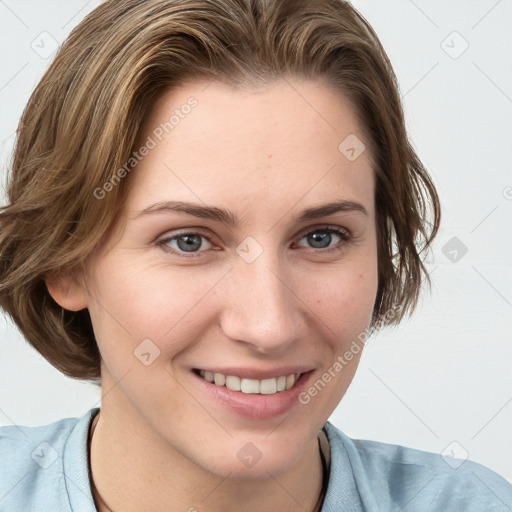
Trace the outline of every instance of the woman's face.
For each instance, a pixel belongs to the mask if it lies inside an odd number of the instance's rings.
[[[377,291],[377,260],[373,173],[368,146],[348,100],[315,81],[280,81],[259,91],[235,91],[217,82],[192,82],[162,96],[147,116],[136,145],[138,164],[130,172],[127,198],[110,238],[89,263],[85,297],[102,357],[103,413],[133,438],[178,454],[214,474],[243,478],[264,478],[284,472],[300,459],[347,390],[361,355],[359,336],[368,327]],[[335,203],[340,207],[313,214],[318,208]],[[214,383],[206,381],[211,373],[217,373]],[[301,374],[295,385],[293,374]],[[351,350],[352,359],[343,356]],[[236,390],[238,384],[248,393]]]

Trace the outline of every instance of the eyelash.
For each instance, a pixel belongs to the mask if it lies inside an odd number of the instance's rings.
[[[160,247],[166,252],[187,258],[199,257],[206,251],[192,252],[188,253],[169,248],[166,244],[181,237],[188,235],[198,235],[212,244],[211,237],[201,232],[191,231],[183,231],[172,236],[157,241],[157,245]],[[351,241],[352,237],[349,231],[328,225],[315,228],[304,233],[300,236],[299,241],[311,234],[320,232],[337,235],[345,244]],[[341,250],[343,248],[337,244],[336,246],[325,248],[310,248],[313,252],[328,253]]]

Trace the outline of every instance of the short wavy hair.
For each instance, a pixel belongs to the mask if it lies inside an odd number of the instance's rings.
[[[214,79],[233,85],[257,86],[288,76],[324,81],[349,99],[371,147],[376,184],[375,197],[378,249],[378,290],[370,326],[396,324],[416,307],[421,283],[428,278],[422,253],[429,248],[440,223],[440,202],[432,181],[408,139],[396,76],[380,41],[368,22],[345,0],[109,0],[95,9],[71,32],[31,96],[19,123],[16,145],[7,182],[7,204],[0,209],[0,306],[9,314],[30,344],[49,362],[67,376],[99,383],[101,358],[87,309],[75,312],[62,309],[50,296],[44,278],[65,269],[72,272],[82,265],[110,229],[125,195],[127,177],[99,201],[95,194],[129,158],[144,117],[160,94],[190,79]]]

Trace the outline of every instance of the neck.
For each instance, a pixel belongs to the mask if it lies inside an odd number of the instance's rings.
[[[93,434],[90,447],[90,456],[94,498],[99,512],[126,512],[148,510],[171,512],[200,510],[207,508],[209,512],[233,512],[240,509],[240,503],[244,503],[244,511],[249,512],[265,510],[301,511],[315,511],[322,489],[323,471],[321,458],[316,437],[307,447],[303,455],[293,467],[280,475],[261,480],[238,480],[220,476],[207,471],[186,458],[167,444],[150,435],[146,435],[140,417],[118,422],[110,410],[102,405],[101,412],[95,417],[91,430]],[[140,428],[135,424],[138,420]]]

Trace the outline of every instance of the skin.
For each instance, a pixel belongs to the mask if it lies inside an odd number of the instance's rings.
[[[351,162],[337,148],[349,134],[356,134],[369,147],[348,99],[319,82],[287,79],[259,89],[234,90],[218,82],[190,82],[161,96],[145,119],[136,148],[143,144],[152,131],[193,95],[199,104],[142,160],[129,176],[127,199],[111,233],[76,280],[68,274],[47,285],[56,302],[71,310],[88,308],[102,357],[102,404],[91,446],[91,466],[96,488],[112,510],[135,511],[236,511],[242,502],[245,512],[312,510],[320,492],[322,475],[317,436],[345,393],[355,373],[361,351],[306,406],[297,402],[289,412],[271,419],[250,419],[241,417],[205,395],[189,369],[225,366],[268,368],[307,363],[315,368],[311,383],[316,382],[369,324],[378,287],[374,196],[374,176],[369,149]],[[158,201],[188,201],[232,210],[242,221],[236,226],[175,212],[138,214]],[[298,223],[296,218],[304,209],[342,199],[361,204],[368,212],[339,212],[317,219]],[[195,253],[173,254],[157,243],[184,230],[210,236]],[[152,340],[161,354],[147,367],[133,353],[144,338]],[[264,250],[254,262],[248,264],[235,250],[248,237],[253,237]],[[323,233],[326,225],[351,233],[348,242],[333,234],[319,249],[312,244],[306,233]],[[236,454],[249,441],[263,454],[253,467],[245,467]],[[166,246],[180,252],[176,238]]]

